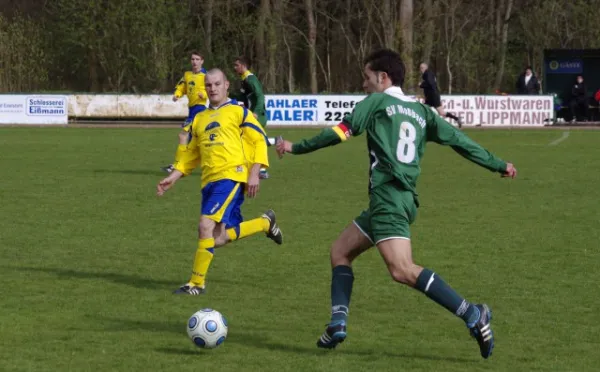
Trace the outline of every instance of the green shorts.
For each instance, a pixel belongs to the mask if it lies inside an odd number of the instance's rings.
[[[375,244],[385,240],[395,238],[410,239],[410,231],[409,227],[414,221],[416,217],[417,211],[413,193],[402,189],[395,183],[391,182],[378,186],[370,191],[370,199],[369,208],[361,213],[353,222],[370,241]]]

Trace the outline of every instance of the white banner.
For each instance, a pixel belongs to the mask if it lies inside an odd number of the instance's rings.
[[[500,126],[528,125],[535,126],[545,125],[552,119],[554,114],[553,105],[553,97],[536,95],[534,96],[502,96],[482,95],[478,96],[468,95],[460,96],[442,96],[442,104],[447,112],[451,112],[461,118],[465,125]]]
[[[68,100],[67,96],[57,95],[0,95],[0,124],[68,124]]]
[[[481,125],[486,126],[512,126],[521,125],[541,126],[547,124],[549,120],[553,118],[553,96],[508,96],[474,95],[453,96],[442,96],[442,103],[446,112],[452,113],[460,117],[464,125],[469,126]],[[287,126],[302,125],[315,125],[336,124],[360,102],[366,95],[267,95],[266,101],[268,124]]]
[[[441,100],[447,112],[453,113],[461,118],[466,126],[480,125],[485,126],[539,126],[547,124],[547,121],[553,118],[553,96],[515,96],[473,95],[447,96],[443,95]],[[143,119],[171,119],[184,120],[188,113],[186,97],[172,103],[171,95],[74,95],[69,97],[69,117],[78,118]],[[333,125],[341,121],[346,114],[351,112],[358,102],[365,98],[365,95],[266,95],[267,125],[293,126]]]

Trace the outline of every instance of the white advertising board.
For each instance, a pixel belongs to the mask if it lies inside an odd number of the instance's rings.
[[[553,96],[543,96],[444,95],[441,98],[446,111],[453,113],[461,118],[466,126],[480,125],[485,126],[541,126],[547,124],[548,120],[553,118]],[[177,102],[172,102],[170,95],[93,95],[89,94],[69,96],[69,117],[76,118],[150,119],[184,119],[187,115],[187,100],[183,98]],[[367,96],[364,95],[266,95],[267,125],[280,126],[312,126],[333,125],[341,121],[345,114],[350,113],[359,102]]]
[[[0,124],[34,124],[38,125],[51,124],[68,124],[68,100],[67,96],[57,95],[0,95]]]
[[[460,96],[442,96],[442,103],[446,112],[450,112],[460,117],[464,124],[468,126],[478,125],[487,126],[510,126],[521,125],[541,126],[547,124],[549,119],[553,118],[553,96],[502,96],[480,95],[462,95]],[[366,96],[364,95],[269,95],[266,98],[267,115],[269,124],[286,126],[303,125],[317,125],[336,124]]]

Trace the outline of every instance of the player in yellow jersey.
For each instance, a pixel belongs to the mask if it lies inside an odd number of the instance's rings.
[[[188,99],[188,116],[182,126],[182,130],[179,135],[179,144],[187,144],[191,138],[189,135],[189,126],[193,121],[195,116],[206,109],[207,100],[207,96],[205,88],[205,77],[206,71],[203,67],[204,59],[202,55],[197,51],[192,51],[190,55],[192,70],[186,71],[178,83],[173,96],[173,101],[176,102],[182,97],[186,95]],[[173,165],[171,164],[160,168],[169,174],[173,169]]]
[[[177,294],[199,295],[205,292],[205,278],[214,253],[214,248],[242,238],[262,232],[278,244],[282,244],[283,236],[276,222],[275,213],[270,209],[260,217],[244,222],[241,215],[241,206],[244,200],[244,194],[251,198],[257,195],[259,188],[259,174],[261,167],[269,167],[265,130],[250,111],[234,103],[227,95],[229,83],[220,69],[212,69],[206,75],[206,88],[210,104],[206,110],[196,115],[191,128],[192,140],[187,144],[179,144],[174,169],[169,176],[158,183],[157,193],[160,197],[182,177],[190,174],[196,167],[200,166],[202,191],[201,214],[198,228],[199,232],[199,240],[190,281],[173,292]]]

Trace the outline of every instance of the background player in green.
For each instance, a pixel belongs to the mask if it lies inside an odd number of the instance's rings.
[[[277,150],[281,157],[285,153],[304,154],[329,146],[338,144],[353,136],[366,132],[370,162],[369,207],[344,230],[331,247],[332,280],[331,285],[332,319],[317,343],[318,347],[333,348],[346,339],[346,325],[354,276],[351,266],[353,260],[372,246],[376,246],[384,260],[393,279],[416,289],[464,320],[471,334],[477,340],[483,359],[491,355],[494,344],[494,336],[490,327],[491,311],[486,304],[471,304],[450,287],[445,281],[434,272],[413,263],[409,225],[415,220],[418,203],[416,186],[426,142],[430,141],[450,146],[462,156],[492,171],[498,172],[507,177],[516,177],[516,170],[512,164],[504,162],[488,152],[442,118],[430,108],[404,95],[401,87],[404,81],[405,69],[399,54],[390,50],[380,50],[370,55],[365,61],[363,86],[369,95],[336,127],[323,129],[317,136],[294,144],[283,140],[278,141]]]
[[[267,122],[265,102],[265,97],[262,85],[257,76],[252,73],[249,69],[250,65],[248,59],[243,56],[239,56],[234,62],[234,69],[241,79],[242,83],[240,89],[236,92],[231,92],[230,97],[244,104],[254,115],[265,130],[266,130]],[[260,178],[267,179],[269,175],[266,169],[260,169]],[[268,137],[267,145],[270,146],[275,144],[275,138]]]

